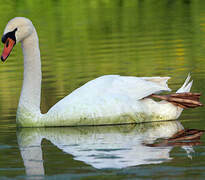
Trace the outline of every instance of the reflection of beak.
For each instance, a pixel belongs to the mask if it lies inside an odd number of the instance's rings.
[[[9,55],[13,48],[16,43],[13,39],[9,38],[8,37],[5,43],[4,42],[4,47],[1,58],[2,61],[5,61]]]

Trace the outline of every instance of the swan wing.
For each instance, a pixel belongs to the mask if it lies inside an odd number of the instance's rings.
[[[98,99],[107,98],[112,99],[112,97],[118,97],[118,99],[122,98],[122,99],[126,97],[130,99],[138,100],[148,96],[154,93],[159,93],[163,91],[171,91],[168,87],[166,82],[170,78],[168,77],[150,77],[152,78],[144,77],[141,78],[137,77],[130,76],[110,75],[106,75],[97,78],[88,82],[65,97],[61,100],[55,105],[53,107],[57,105],[58,104],[71,102],[69,104],[74,101],[82,102],[85,99],[91,101],[89,100],[97,101]]]
[[[129,96],[131,98],[135,98],[133,99],[138,100],[146,97],[154,93],[159,93],[163,91],[172,91],[168,88],[167,83],[166,83],[169,78],[165,77],[166,78],[156,77],[150,77],[152,78],[145,77],[141,78],[129,76],[118,76],[114,78],[113,79],[110,89],[108,84],[108,91],[113,93],[117,93],[123,95]]]

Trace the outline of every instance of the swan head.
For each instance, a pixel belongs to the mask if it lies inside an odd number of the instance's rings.
[[[16,43],[23,41],[26,38],[32,34],[34,28],[32,23],[29,19],[22,17],[16,17],[12,19],[8,22],[8,23],[5,28],[4,33],[2,37],[2,42],[4,45],[4,47],[1,58],[2,61],[5,61],[11,52]]]

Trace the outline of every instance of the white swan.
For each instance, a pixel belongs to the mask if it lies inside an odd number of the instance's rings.
[[[38,37],[35,29],[32,23],[29,19],[22,17],[16,17],[8,22],[3,34],[2,41],[4,44],[4,49],[1,57],[2,61],[6,60],[15,44],[21,41],[24,58],[24,79],[16,117],[18,126],[25,127],[59,126],[88,125],[116,124],[125,123],[132,123],[150,121],[177,119],[180,115],[184,106],[176,106],[169,102],[165,101],[157,102],[147,97],[155,93],[158,93],[164,91],[170,91],[166,83],[169,77],[144,77],[140,78],[136,77],[128,77],[116,75],[108,75],[100,77],[89,82],[77,89],[54,105],[46,114],[41,114],[40,107],[41,85],[41,64]],[[189,92],[193,82],[188,83],[190,77],[189,75],[184,84],[177,92]]]

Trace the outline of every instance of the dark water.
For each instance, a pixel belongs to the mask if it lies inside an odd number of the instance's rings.
[[[18,0],[16,1],[0,1],[0,29],[1,35],[8,20],[16,16],[24,16],[30,18],[35,26],[39,35],[42,60],[42,68],[43,74],[41,110],[45,112],[60,99],[88,81],[104,74],[116,74],[138,76],[172,76],[169,85],[174,91],[180,86],[190,71],[194,82],[192,90],[203,93],[205,89],[205,0],[144,0],[128,1],[116,0],[68,1],[64,0],[58,1],[28,1]],[[121,126],[56,128],[26,129],[16,130],[15,116],[23,78],[23,65],[21,47],[17,45],[6,63],[1,64],[0,71],[0,179],[14,178],[19,179],[135,179],[205,179],[205,138],[203,134],[200,139],[188,140],[177,142],[170,139],[184,128],[205,130],[205,111],[203,107],[191,110],[185,110],[178,121]],[[205,102],[205,96],[202,96],[201,102]]]

